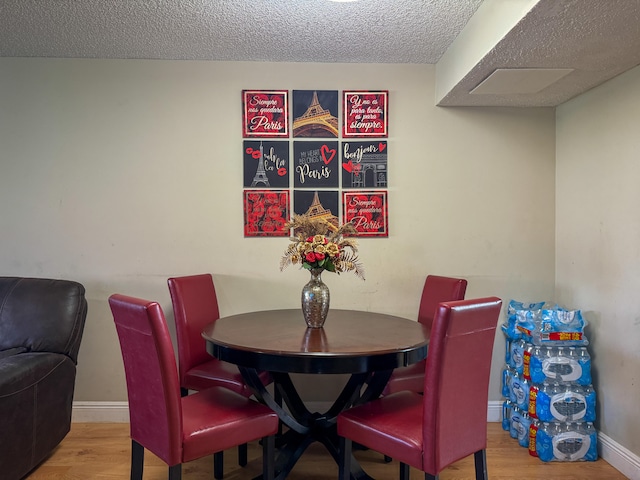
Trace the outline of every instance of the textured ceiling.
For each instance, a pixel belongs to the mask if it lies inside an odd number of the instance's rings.
[[[356,2],[340,3],[321,0],[0,0],[0,56],[182,59],[203,60],[292,62],[401,63],[436,63],[481,3],[481,0],[361,0]]]
[[[0,57],[125,58],[284,62],[399,63],[436,64],[482,5],[484,0],[362,0],[345,4],[321,0],[0,0]],[[540,0],[474,63],[437,104],[445,106],[555,106],[635,66],[640,64],[640,0]],[[522,94],[510,92],[476,95],[468,93],[498,69],[571,68],[575,70],[539,92]],[[485,0],[494,9],[508,2],[536,3],[529,0]]]

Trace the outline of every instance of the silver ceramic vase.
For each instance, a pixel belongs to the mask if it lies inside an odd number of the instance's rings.
[[[310,270],[311,278],[309,282],[303,287],[301,296],[302,310],[305,321],[308,327],[313,328],[322,328],[325,322],[329,310],[330,298],[330,294],[328,286],[322,282],[321,275],[323,269],[319,268]]]

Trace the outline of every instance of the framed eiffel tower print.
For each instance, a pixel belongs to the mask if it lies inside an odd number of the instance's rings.
[[[283,228],[290,216],[289,211],[290,199],[289,194],[289,190],[244,190],[244,237],[286,237],[290,233]]]
[[[320,191],[294,190],[294,213],[300,215],[305,214],[312,218],[323,218],[337,230],[339,225],[338,195],[338,191]]]
[[[337,138],[339,133],[338,118],[338,91],[304,90],[293,90],[293,123],[292,125],[293,137]]]
[[[358,137],[362,138],[371,137],[376,137],[383,138],[388,137],[388,91],[343,91],[343,137]]]
[[[288,122],[289,107],[288,104],[288,90],[242,90],[243,108],[243,138],[256,137],[268,138],[279,137],[289,137]]]
[[[289,141],[260,140],[244,140],[243,145],[244,188],[285,188],[289,187],[290,178],[289,171]]]

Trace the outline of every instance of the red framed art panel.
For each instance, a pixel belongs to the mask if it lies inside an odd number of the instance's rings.
[[[288,231],[283,228],[290,215],[289,209],[290,201],[289,189],[284,190],[244,190],[244,233],[245,237],[285,237],[289,235]]]
[[[388,224],[388,214],[387,191],[379,191],[361,191],[343,192],[343,219],[344,223],[351,222],[358,232],[359,237],[389,237]]]
[[[343,91],[343,137],[388,137],[388,90],[381,91]]]
[[[243,116],[243,138],[260,137],[266,138],[279,137],[289,137],[288,120],[289,116],[288,91],[284,90],[242,90]]]

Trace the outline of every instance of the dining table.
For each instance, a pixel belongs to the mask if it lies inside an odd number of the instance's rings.
[[[331,309],[323,328],[307,328],[301,309],[281,309],[249,312],[222,317],[209,325],[202,332],[209,353],[218,359],[237,365],[246,383],[252,390],[257,400],[273,409],[287,428],[277,439],[276,480],[285,479],[309,445],[315,442],[321,442],[338,465],[341,459],[336,424],[338,414],[346,409],[379,397],[394,369],[414,364],[426,358],[430,329],[418,322],[392,315],[359,310]],[[290,374],[348,374],[346,383],[329,408],[322,412],[310,411],[293,382]],[[351,480],[364,480],[370,478],[356,460],[351,461]],[[268,371],[273,381],[272,393],[259,378],[260,371]]]

